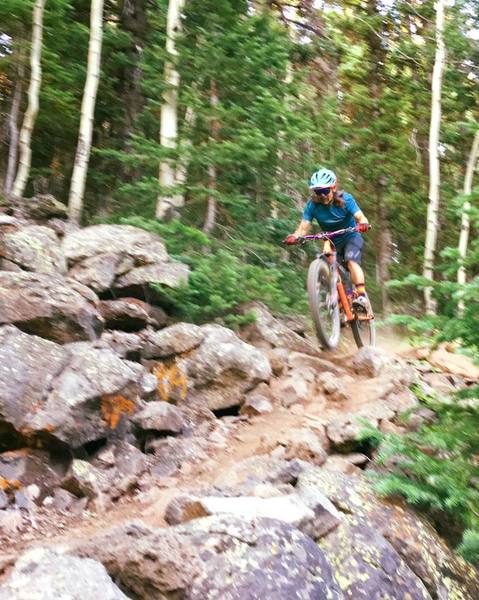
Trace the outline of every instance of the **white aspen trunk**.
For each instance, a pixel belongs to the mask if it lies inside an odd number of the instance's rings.
[[[466,284],[466,270],[464,265],[464,261],[466,256],[468,244],[470,226],[469,213],[471,206],[469,199],[466,199],[463,208],[459,241],[458,245],[459,257],[459,268],[457,272],[457,282],[461,285]],[[479,129],[475,134],[468,161],[465,176],[463,193],[468,197],[472,191],[473,176],[479,154]],[[462,299],[458,303],[458,314],[461,315],[464,313],[464,303]]]
[[[9,136],[9,145],[8,160],[4,188],[5,195],[10,195],[12,188],[17,166],[19,139],[18,116],[19,116],[22,92],[24,71],[23,66],[20,64],[17,71],[17,79],[15,85],[14,93],[12,99],[12,103],[8,118]]]
[[[169,0],[167,19],[167,31],[166,50],[169,57],[165,63],[164,77],[167,88],[163,95],[163,101],[160,118],[160,143],[164,148],[175,149],[177,144],[178,128],[178,116],[177,112],[178,92],[180,80],[175,64],[177,53],[175,41],[176,36],[181,27],[181,12],[186,0]],[[171,209],[183,206],[184,200],[183,195],[165,196],[160,194],[157,200],[156,215],[157,219],[163,219],[167,216]],[[159,173],[159,184],[162,189],[174,187],[178,182],[177,171],[170,160],[165,159],[160,162]]]
[[[93,129],[96,98],[99,83],[100,73],[101,55],[103,28],[103,8],[104,0],[92,0],[90,16],[90,32],[88,58],[86,78],[81,109],[81,115],[77,147],[69,194],[69,215],[71,220],[78,223],[81,217],[87,172],[90,155]]]
[[[12,196],[21,197],[24,193],[30,172],[31,162],[31,139],[34,126],[39,107],[39,95],[42,75],[41,64],[41,56],[43,32],[43,17],[46,0],[36,0],[34,5],[33,14],[32,44],[30,56],[30,60],[31,72],[28,93],[28,103],[19,137],[19,151],[20,155],[17,173],[11,189]]]
[[[436,0],[436,50],[432,81],[431,115],[429,139],[429,199],[427,215],[423,276],[432,281],[434,277],[434,265],[437,237],[440,190],[440,178],[439,141],[441,114],[441,100],[442,78],[445,63],[444,22],[445,0]],[[426,287],[424,293],[426,314],[433,315],[437,312],[436,302],[432,295],[432,287]]]
[[[208,166],[208,185],[210,192],[208,198],[207,211],[203,227],[203,232],[209,234],[213,229],[216,223],[217,205],[216,195],[217,187],[217,172],[216,165],[212,164]],[[218,138],[220,125],[216,113],[219,101],[218,96],[217,89],[215,81],[211,81],[210,90],[210,104],[213,113],[212,117],[211,134],[211,139],[217,142]]]

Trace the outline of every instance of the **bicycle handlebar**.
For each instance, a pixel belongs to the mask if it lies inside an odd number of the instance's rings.
[[[342,229],[335,231],[329,232],[325,232],[317,234],[301,236],[297,239],[306,241],[311,240],[327,239],[335,237],[347,233],[359,232],[358,226],[351,227]],[[368,225],[368,229],[371,229],[371,225]]]

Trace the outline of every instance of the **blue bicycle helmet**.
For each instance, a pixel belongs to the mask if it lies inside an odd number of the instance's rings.
[[[335,185],[337,180],[335,173],[333,171],[323,168],[313,174],[310,180],[309,187],[310,189],[319,188],[327,188],[331,187]]]

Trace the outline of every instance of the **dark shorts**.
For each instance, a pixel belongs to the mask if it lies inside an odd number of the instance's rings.
[[[356,234],[349,239],[343,246],[337,249],[337,257],[338,261],[342,263],[346,263],[349,261],[353,261],[359,264],[361,264],[363,246],[364,244],[364,240],[360,234]]]

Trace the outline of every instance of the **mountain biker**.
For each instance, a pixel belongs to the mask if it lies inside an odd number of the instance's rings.
[[[345,228],[357,226],[359,231],[346,233],[334,238],[334,244],[337,251],[338,261],[346,264],[351,275],[351,279],[354,285],[353,296],[353,306],[367,311],[371,310],[366,296],[364,272],[360,266],[364,241],[360,232],[366,232],[369,228],[369,223],[352,195],[343,191],[337,191],[337,178],[334,172],[324,167],[312,174],[309,186],[311,194],[304,210],[302,219],[295,232],[287,236],[282,242],[292,245],[301,241],[301,237],[307,235],[311,228],[313,219],[316,219],[323,231],[334,231]]]

